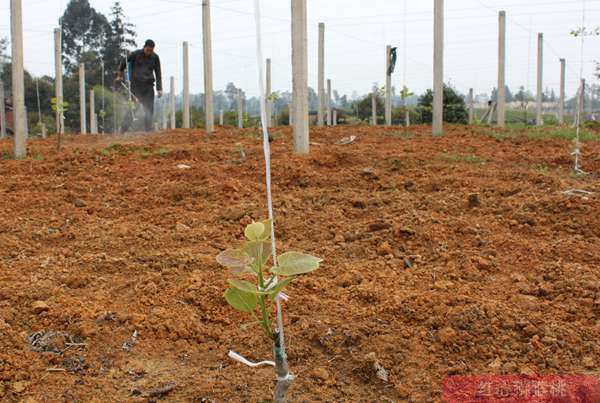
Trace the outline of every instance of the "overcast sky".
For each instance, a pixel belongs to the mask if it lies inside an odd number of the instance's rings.
[[[545,34],[544,64],[544,86],[559,90],[559,57],[567,58],[567,94],[576,92],[580,71],[580,41],[568,33],[582,24],[583,0],[445,0],[445,80],[465,92],[472,86],[476,94],[491,91],[497,80],[497,48],[498,10],[507,10],[507,83],[515,92],[521,84],[535,93],[537,32]],[[308,0],[309,28],[309,85],[316,89],[318,22],[326,23],[326,74],[340,94],[367,93],[374,82],[385,83],[385,45],[398,46],[398,62],[392,85],[400,88],[405,81],[410,90],[419,93],[432,86],[433,27],[433,0]],[[181,42],[190,41],[191,84],[192,92],[201,92],[203,84],[201,20],[201,0],[122,0],[121,3],[130,22],[136,25],[139,45],[147,38],[155,39],[162,62],[165,88],[170,74],[176,77],[177,92],[181,91],[182,62]],[[257,94],[257,82],[253,6],[253,0],[212,0],[213,57],[215,90],[222,89],[231,81],[251,95]],[[53,29],[69,0],[23,0],[25,55],[26,68],[35,75],[53,75]],[[273,59],[273,90],[289,90],[291,86],[290,0],[261,0],[263,17],[264,55]],[[583,58],[584,76],[591,80],[595,61],[599,59],[600,37],[586,38]],[[0,37],[10,37],[10,0],[0,0]],[[587,26],[600,25],[600,0],[585,0]],[[107,16],[113,0],[90,0],[92,6]]]

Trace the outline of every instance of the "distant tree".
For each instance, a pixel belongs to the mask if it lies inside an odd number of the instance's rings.
[[[105,65],[105,79],[109,82],[115,75],[119,64],[129,51],[133,50],[136,46],[136,37],[135,26],[127,21],[122,7],[118,1],[112,5],[110,16],[109,29],[104,48],[103,57]]]
[[[468,123],[468,113],[463,96],[459,94],[455,89],[448,85],[444,85],[444,89],[443,98],[444,102],[443,117],[444,121],[450,123]],[[428,123],[432,122],[432,117],[433,91],[429,89],[426,93],[419,98],[419,109],[421,110],[422,122],[424,123]]]
[[[526,91],[524,86],[520,86],[519,91],[515,94],[514,99],[516,101],[523,103],[529,102],[534,100],[534,98],[532,94],[528,91]]]
[[[309,110],[310,111],[317,111],[318,109],[318,96],[314,89],[311,87],[309,87],[308,90]]]
[[[6,61],[4,59],[7,57],[6,52],[8,45],[8,39],[6,38],[0,38],[0,63],[2,63]]]
[[[372,92],[361,99],[355,101],[354,108],[356,112],[359,119],[367,121],[372,117]],[[376,96],[376,109],[378,114],[382,112],[384,108],[384,101],[378,92]]]
[[[237,99],[238,93],[238,89],[233,82],[229,82],[231,83],[228,83],[224,92],[229,102],[229,106],[228,109],[231,110],[235,110],[236,106]]]
[[[64,13],[60,19],[60,23],[62,27],[63,61],[67,75],[75,73],[81,60],[85,57],[86,60],[94,60],[99,61],[110,27],[105,16],[91,7],[88,0],[70,0]]]
[[[514,97],[509,87],[505,85],[505,101],[508,102],[512,102],[514,101]],[[493,101],[497,101],[498,97],[497,92],[498,92],[496,87],[494,87],[491,94],[491,98],[489,98]]]

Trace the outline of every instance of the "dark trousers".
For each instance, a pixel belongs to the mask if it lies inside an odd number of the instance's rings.
[[[133,122],[133,118],[141,106],[144,111],[144,128],[146,132],[150,132],[152,130],[154,106],[154,86],[151,82],[150,84],[131,82],[131,91],[133,95],[137,100],[134,107],[133,112],[129,111],[126,113],[121,126],[121,132],[124,133],[128,130]]]

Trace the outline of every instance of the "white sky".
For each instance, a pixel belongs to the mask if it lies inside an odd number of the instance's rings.
[[[497,50],[498,10],[507,10],[507,83],[515,93],[522,84],[535,93],[536,52],[537,32],[545,34],[544,62],[544,86],[559,90],[559,57],[567,58],[567,94],[574,94],[578,85],[580,65],[580,41],[569,34],[571,30],[582,25],[583,0],[445,0],[445,79],[465,92],[472,86],[476,94],[490,91],[497,80]],[[318,22],[326,23],[326,74],[340,94],[367,93],[375,82],[384,83],[386,44],[398,46],[398,61],[392,84],[400,89],[405,75],[408,87],[418,94],[431,87],[433,44],[433,0],[308,0],[309,26],[309,85],[316,89]],[[136,25],[139,44],[148,37],[154,39],[163,64],[164,86],[168,89],[168,76],[174,75],[179,93],[182,73],[181,44],[184,40],[190,41],[191,85],[193,93],[202,92],[203,83],[201,20],[201,0],[121,0],[129,21]],[[258,94],[253,11],[253,0],[212,0],[213,57],[215,90],[223,89],[230,80],[251,95]],[[26,68],[35,75],[53,75],[53,30],[68,0],[23,0],[25,53]],[[287,90],[291,87],[290,0],[262,0],[264,56],[273,58],[273,90]],[[591,80],[600,45],[600,37],[587,37],[584,52],[584,77]],[[0,0],[0,36],[10,37],[10,0]],[[587,26],[600,25],[600,0],[585,0]],[[89,0],[92,6],[107,16],[113,0]]]

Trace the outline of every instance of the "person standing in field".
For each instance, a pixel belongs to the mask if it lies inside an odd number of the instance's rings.
[[[136,105],[135,109],[133,113],[126,113],[121,126],[121,133],[125,133],[130,127],[133,121],[134,115],[137,111],[140,105],[144,108],[144,128],[147,133],[152,130],[154,106],[154,84],[156,84],[157,95],[159,99],[163,93],[161,66],[159,56],[154,52],[155,42],[149,39],[145,42],[144,47],[131,53],[127,58],[122,60],[117,73],[117,80],[122,80],[125,69],[128,67],[131,94]]]

